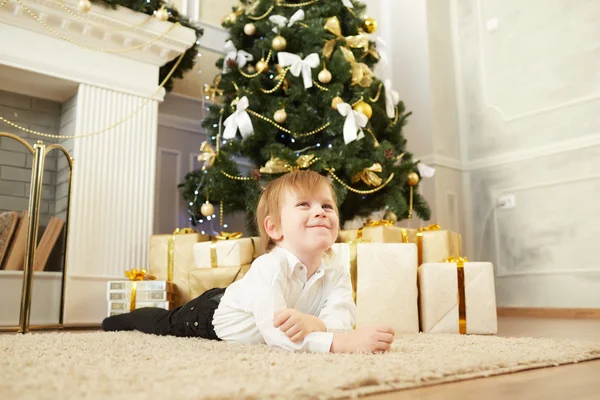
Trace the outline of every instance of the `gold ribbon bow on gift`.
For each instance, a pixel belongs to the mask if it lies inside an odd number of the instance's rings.
[[[148,280],[155,280],[156,276],[148,273],[146,269],[141,269],[139,270],[135,268],[134,269],[126,271],[125,274],[128,279],[132,281],[130,301],[129,312],[135,310],[136,306],[137,281]]]
[[[362,48],[365,53],[369,51],[369,40],[367,36],[361,33],[360,35],[343,37],[340,23],[337,17],[328,18],[324,27],[325,29],[337,37],[333,39],[327,40],[323,48],[323,56],[328,59],[332,54],[335,48],[337,42],[345,39],[347,45],[354,48]]]
[[[341,47],[340,49],[344,56],[351,66],[352,79],[351,84],[352,86],[357,85],[364,87],[370,87],[372,84],[374,75],[370,68],[366,64],[361,62],[357,62],[354,55],[350,49],[346,47]]]
[[[375,163],[371,166],[363,169],[363,171],[356,173],[352,178],[352,184],[362,180],[365,184],[371,186],[375,187],[380,186],[383,180],[382,178],[375,174],[377,172],[382,173],[382,167],[380,163]]]
[[[307,168],[315,162],[320,159],[311,154],[299,156],[296,162],[295,166],[289,164],[288,162],[277,157],[273,157],[268,161],[266,162],[265,166],[260,168],[260,173],[274,174],[278,174],[291,172],[297,169],[303,169]]]
[[[450,257],[444,261],[450,263],[456,263],[457,269],[458,293],[459,331],[460,334],[466,334],[467,332],[466,300],[465,291],[465,282],[464,267],[464,263],[469,261],[466,257]]]
[[[212,167],[215,161],[217,154],[212,146],[208,142],[204,141],[200,146],[200,150],[201,154],[197,158],[198,162],[203,162],[202,171],[206,170],[208,168]]]
[[[214,236],[210,246],[211,268],[218,268],[218,262],[216,245],[218,241],[225,240],[234,240],[242,238],[243,234],[240,232],[229,232],[221,231],[216,235]],[[253,247],[254,245],[254,241],[252,241]]]
[[[441,226],[440,225],[436,223],[437,224],[432,224],[426,227],[420,227],[419,230],[421,234],[422,237],[422,232],[427,231],[432,231],[441,230]]]
[[[221,96],[224,94],[224,90],[218,87],[222,79],[221,75],[217,75],[214,80],[214,86],[212,86],[208,84],[204,84],[204,92],[207,97],[208,95],[210,99],[213,103],[216,102],[216,98]]]

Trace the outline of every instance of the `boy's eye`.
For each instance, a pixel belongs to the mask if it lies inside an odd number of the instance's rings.
[[[322,207],[324,208],[333,209],[333,206],[330,204],[324,204]]]
[[[296,203],[298,204],[295,206],[299,207],[302,207],[309,206],[308,202],[303,201],[303,202]]]

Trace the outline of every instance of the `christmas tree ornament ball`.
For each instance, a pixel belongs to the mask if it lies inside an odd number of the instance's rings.
[[[319,82],[323,83],[324,84],[328,84],[332,79],[332,75],[330,71],[326,69],[324,69],[319,72],[318,77]]]
[[[272,48],[277,51],[284,51],[287,45],[287,42],[285,38],[279,35],[273,39],[272,44]]]
[[[91,9],[92,5],[90,1],[91,0],[80,0],[78,3],[78,11],[84,13],[88,13]]]
[[[384,219],[389,221],[395,224],[398,220],[397,215],[393,212],[391,210],[387,210],[385,214],[384,215]]]
[[[256,26],[252,23],[247,23],[244,27],[244,33],[249,36],[253,36],[256,32]]]
[[[419,182],[420,179],[417,173],[415,172],[410,172],[407,176],[407,184],[410,186],[416,186]]]
[[[169,18],[169,14],[165,7],[162,8],[156,12],[155,17],[158,20],[163,22],[168,20]]]
[[[363,101],[361,101],[353,107],[354,110],[359,112],[363,114],[369,119],[371,118],[372,114],[372,110],[371,106],[367,103]]]
[[[213,215],[215,210],[213,205],[210,202],[206,201],[201,207],[200,211],[203,216],[209,216]]]
[[[337,96],[332,99],[331,106],[334,110],[337,110],[337,106],[345,101],[339,96]]]
[[[366,32],[370,34],[375,32],[377,29],[378,25],[377,21],[373,18],[367,17],[363,22],[363,28]]]
[[[263,59],[262,59],[256,63],[255,67],[257,72],[263,73],[267,71],[268,69],[268,63]]]
[[[279,110],[277,110],[274,114],[274,119],[277,123],[281,124],[285,122],[287,119],[287,114],[284,108]]]

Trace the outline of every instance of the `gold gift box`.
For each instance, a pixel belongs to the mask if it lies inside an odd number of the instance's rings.
[[[428,227],[418,233],[419,259],[419,265],[425,263],[434,263],[441,262],[451,257],[456,257],[462,254],[462,239],[460,234],[449,230],[439,229],[439,225],[433,225],[434,228]]]
[[[242,266],[230,267],[208,268],[201,268],[195,269],[189,272],[188,276],[191,294],[194,298],[213,288],[225,288],[234,282],[243,278],[250,268],[251,264],[247,264]]]
[[[209,240],[208,236],[195,233],[188,233],[186,234],[174,234],[152,235],[150,239],[150,272],[156,276],[158,280],[170,280],[174,285],[174,301],[176,306],[184,304],[193,298],[190,291],[188,277],[188,273],[195,268],[194,263],[193,247],[196,243]],[[171,261],[169,257],[169,253],[170,241],[172,249]],[[172,267],[172,271],[169,271],[169,263]]]
[[[365,241],[373,243],[417,243],[417,230],[413,229],[384,225],[380,226],[364,227],[360,229],[350,230],[341,230],[339,233],[339,238],[341,242],[350,242],[359,238],[359,236]]]
[[[256,252],[256,245],[253,238],[237,238],[239,239],[219,240],[209,242],[195,243],[193,246],[194,267],[200,269],[204,268],[229,267],[234,267],[251,263]]]

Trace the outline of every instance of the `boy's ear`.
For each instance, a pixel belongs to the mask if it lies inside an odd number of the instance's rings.
[[[281,229],[276,225],[274,220],[271,216],[267,216],[264,221],[264,228],[269,237],[275,241],[277,241],[281,239],[283,235],[282,234]]]

